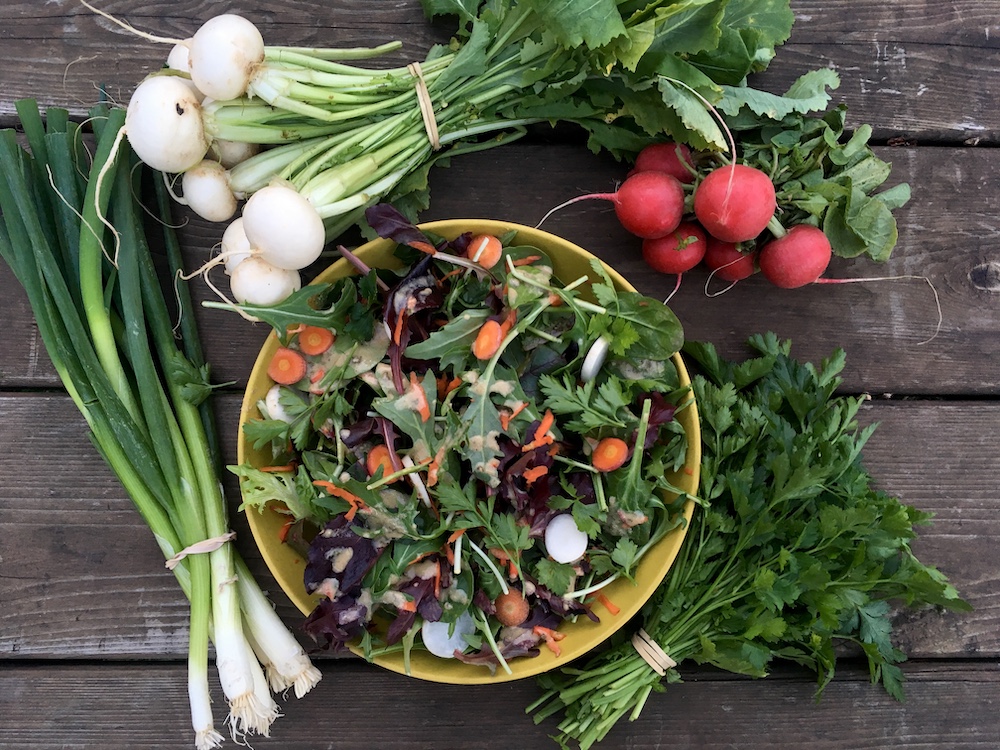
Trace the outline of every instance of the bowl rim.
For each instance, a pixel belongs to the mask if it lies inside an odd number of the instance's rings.
[[[484,668],[419,652],[412,653],[409,675],[420,679],[451,684],[493,684],[535,676],[567,664],[603,643],[628,622],[656,590],[672,566],[689,527],[696,503],[689,497],[682,510],[685,522],[662,538],[640,563],[636,571],[637,585],[624,592],[636,592],[624,602],[615,600],[621,611],[614,616],[603,610],[599,625],[583,617],[560,627],[568,631],[558,657],[548,649],[541,649],[539,656],[514,660],[510,664],[513,675],[498,668],[495,674]],[[277,527],[288,518],[269,508],[260,512],[244,511],[254,540],[272,576],[295,606],[304,614],[311,612],[319,598],[306,593],[300,576],[305,562],[286,545],[277,543]],[[544,245],[558,248],[574,256],[574,262],[588,262],[598,257],[570,241],[539,229],[505,221],[486,219],[447,219],[418,224],[421,230],[451,239],[465,232],[488,233],[500,236],[516,230],[517,244]],[[272,330],[261,347],[247,381],[240,412],[237,441],[237,463],[242,466],[256,453],[244,438],[244,424],[260,414],[256,405],[262,397],[261,383],[271,384],[265,370],[277,343],[277,336]],[[684,469],[673,476],[674,484],[693,496],[697,491],[700,473],[701,439],[697,405],[692,396],[692,403],[679,413],[688,438],[688,451]],[[321,284],[358,272],[344,259],[340,257],[319,274],[310,284]],[[390,253],[398,243],[390,239],[376,239],[360,246],[353,252],[363,259],[370,255]],[[390,654],[372,659],[377,665],[401,674],[407,674],[401,654]],[[635,291],[634,287],[616,270],[601,260],[604,269],[620,291]],[[682,387],[690,384],[690,379],[680,353],[673,356]],[[632,585],[620,578],[606,588],[622,590],[622,584]],[[649,564],[660,554],[664,555],[655,571]],[[363,657],[360,647],[352,644],[351,651]],[[552,257],[551,250],[540,246]],[[297,567],[297,580],[292,576]]]

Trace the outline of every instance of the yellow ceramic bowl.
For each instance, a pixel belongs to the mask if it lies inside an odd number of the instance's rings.
[[[422,651],[412,653],[410,675],[427,680],[456,684],[495,683],[532,676],[565,665],[596,647],[627,622],[653,593],[674,561],[686,532],[686,523],[666,536],[643,558],[636,572],[635,583],[620,579],[607,586],[603,591],[621,610],[613,616],[599,604],[594,605],[601,622],[595,623],[583,616],[560,627],[565,634],[560,657],[543,647],[539,656],[512,660],[510,676],[500,668],[493,677],[485,667],[465,664],[453,659],[441,659]],[[550,255],[555,276],[566,281],[591,273],[589,252],[563,239],[533,228],[493,220],[444,220],[421,225],[422,229],[446,238],[453,238],[465,232],[488,233],[500,236],[512,230],[518,231],[514,244],[535,246]],[[307,594],[303,582],[304,559],[279,540],[279,532],[287,517],[271,510],[260,513],[252,510],[247,513],[250,527],[264,559],[282,589],[304,614],[311,612],[318,598]],[[260,416],[257,406],[273,383],[265,372],[278,343],[273,332],[264,344],[250,375],[242,406],[238,447],[238,462],[259,466],[269,463],[268,455],[257,451],[243,437],[243,424]],[[694,495],[698,486],[701,451],[700,430],[696,407],[692,405],[678,413],[689,442],[686,466],[669,480],[676,486]],[[400,263],[391,255],[396,243],[388,240],[375,240],[357,249],[355,253],[371,267],[397,267]],[[314,283],[329,282],[355,272],[346,261],[340,259],[318,276]],[[405,674],[402,655],[390,655],[376,660],[377,665]],[[631,291],[635,288],[610,267],[608,273],[619,289]],[[683,385],[690,383],[686,369],[678,354],[675,363]],[[689,521],[693,510],[693,503],[688,501],[684,512]]]

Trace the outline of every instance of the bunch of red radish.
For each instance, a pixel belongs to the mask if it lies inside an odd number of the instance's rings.
[[[586,196],[611,200],[622,227],[643,240],[643,258],[650,267],[663,273],[682,274],[703,263],[720,279],[733,282],[750,277],[758,268],[764,277],[780,288],[794,288],[815,282],[826,269],[832,256],[831,244],[820,228],[802,223],[786,230],[775,217],[777,205],[774,185],[768,175],[754,167],[738,164],[719,166],[700,178],[695,170],[690,149],[683,144],[656,143],[639,152],[634,169],[616,192]],[[688,210],[687,193],[693,186],[693,218]],[[766,231],[771,236],[758,248]]]

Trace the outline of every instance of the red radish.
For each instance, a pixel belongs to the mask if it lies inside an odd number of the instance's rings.
[[[741,250],[737,243],[722,241],[709,236],[703,262],[720,279],[732,282],[739,281],[750,277],[754,273],[757,256],[755,251],[745,252]]]
[[[536,226],[540,226],[554,211],[583,200],[596,199],[612,201],[620,224],[629,232],[644,239],[664,236],[674,231],[680,223],[685,209],[685,195],[683,187],[676,178],[663,172],[650,171],[633,173],[626,179],[615,193],[597,193],[580,196],[565,202],[550,210]]]
[[[686,145],[669,142],[652,144],[643,148],[637,156],[634,169],[635,172],[654,171],[664,172],[673,176],[683,183],[692,183],[695,178],[693,163],[690,150]]]
[[[710,172],[697,187],[694,194],[694,212],[702,226],[715,238],[728,242],[742,242],[754,239],[768,226],[776,209],[776,199],[774,185],[764,172],[745,165],[735,164],[721,167]]]
[[[821,230],[810,225],[797,225],[788,230],[786,234],[767,243],[760,251],[759,262],[762,274],[772,283],[781,288],[796,288],[815,282],[826,269],[831,259],[832,251],[829,240]]]
[[[666,236],[644,240],[642,244],[643,258],[650,267],[662,273],[681,274],[695,267],[704,257],[706,250],[706,237],[704,231],[693,222],[682,222],[676,230]]]

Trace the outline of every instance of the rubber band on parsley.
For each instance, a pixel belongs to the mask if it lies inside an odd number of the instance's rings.
[[[909,549],[916,525],[928,523],[930,516],[875,488],[859,457],[875,426],[860,429],[854,418],[865,398],[834,396],[846,358],[840,350],[818,367],[792,359],[789,344],[770,334],[751,338],[750,345],[760,355],[739,365],[722,360],[710,344],[687,344],[684,351],[702,370],[692,381],[702,423],[701,498],[683,548],[660,588],[644,607],[641,626],[675,662],[708,663],[732,672],[763,678],[774,659],[793,661],[816,671],[820,693],[834,676],[837,642],[855,643],[867,658],[873,682],[880,682],[891,695],[901,700],[903,673],[897,665],[907,657],[891,643],[890,600],[906,606],[935,605],[959,611],[971,609],[939,571],[920,562]],[[664,690],[661,677],[646,663],[622,631],[615,646],[583,664],[538,678],[546,693],[530,707],[537,722],[562,711],[559,741],[564,747],[573,739],[584,749],[601,740],[621,717],[637,718],[651,692]],[[673,667],[666,672],[666,682],[680,682],[680,672]]]
[[[680,323],[667,306],[634,292],[616,291],[600,262],[594,261],[592,278],[557,281],[547,255],[535,247],[510,245],[514,235],[502,237],[503,255],[489,270],[469,260],[470,233],[448,242],[424,234],[390,206],[369,208],[368,221],[380,235],[395,240],[404,270],[369,269],[343,249],[362,274],[304,289],[276,307],[241,306],[242,311],[273,325],[285,349],[300,349],[299,334],[318,325],[336,334],[328,348],[306,358],[305,373],[295,385],[276,385],[260,406],[267,418],[246,424],[245,433],[257,448],[272,446],[273,467],[236,466],[247,507],[283,500],[291,517],[288,540],[305,539],[303,523],[320,528],[306,548],[305,588],[324,597],[305,623],[308,632],[335,649],[359,640],[366,657],[424,647],[436,655],[507,671],[509,660],[560,648],[560,624],[567,618],[597,618],[588,600],[614,579],[632,577],[645,552],[683,521],[684,494],[675,499],[666,475],[684,467],[687,434],[674,416],[692,400],[670,360],[684,342]],[[592,455],[606,437],[622,441],[628,450],[621,467],[600,469]],[[608,351],[590,378],[580,376],[589,351],[598,339]]]

